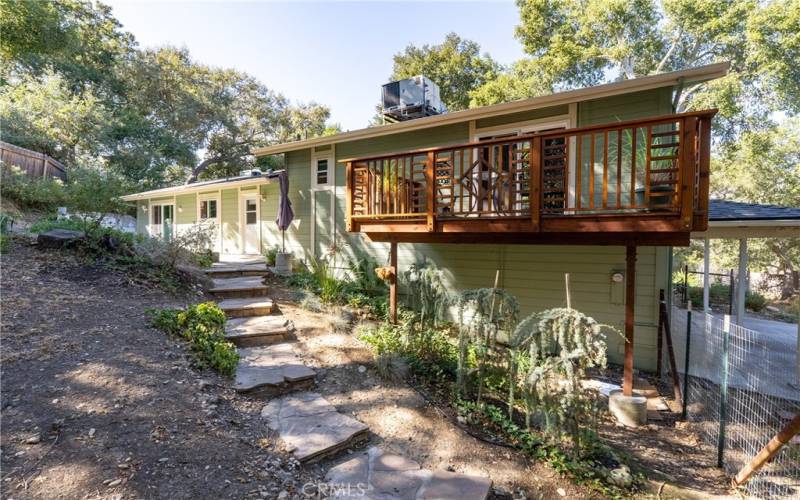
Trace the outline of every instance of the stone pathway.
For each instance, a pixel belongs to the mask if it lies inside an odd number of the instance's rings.
[[[219,298],[218,305],[227,315],[226,337],[237,345],[240,357],[235,380],[235,390],[249,396],[273,398],[263,408],[261,414],[269,428],[275,432],[286,449],[300,462],[309,463],[333,456],[369,441],[368,425],[340,412],[317,392],[290,392],[314,387],[316,374],[314,370],[302,364],[290,340],[290,325],[280,314],[274,315],[275,303],[267,297],[268,289],[262,279],[268,268],[262,263],[214,264],[206,271],[213,280],[213,286],[209,291]],[[419,464],[399,456],[386,454],[380,449],[373,447],[329,470],[327,479],[335,487],[346,487],[334,490],[331,498],[402,499],[436,499],[481,500],[487,497],[492,485],[491,479],[438,470],[434,471],[423,470]]]
[[[226,323],[226,338],[232,342],[238,347],[250,347],[275,343],[285,341],[289,339],[291,326],[287,320],[281,316],[254,316],[230,319]]]
[[[430,471],[422,469],[419,464],[401,456],[388,454],[376,447],[372,447],[357,456],[330,469],[325,478],[332,493],[331,499],[342,499],[356,497],[370,499],[440,499],[485,500],[491,490],[492,482],[489,478],[460,474],[443,470]]]
[[[339,452],[368,440],[368,427],[354,418],[337,412],[336,408],[320,395],[312,392],[304,392],[289,395],[270,401],[262,410],[261,414],[271,429],[277,432],[286,448],[299,462],[312,462],[324,457],[334,455]]]
[[[240,358],[235,377],[235,388],[238,392],[252,395],[275,396],[295,389],[313,387],[314,383],[315,371],[302,364],[294,353],[292,345],[287,343],[239,349]]]

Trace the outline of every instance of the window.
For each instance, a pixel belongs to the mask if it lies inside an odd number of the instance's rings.
[[[247,199],[245,207],[246,221],[246,225],[252,225],[257,223],[257,205],[256,200],[252,199]]]
[[[336,164],[332,156],[312,157],[311,166],[312,188],[319,188],[330,187],[333,183],[334,169]]]
[[[200,205],[200,220],[213,219],[217,219],[217,199],[210,199],[208,200],[201,200]]]
[[[162,222],[162,206],[160,205],[156,205],[152,207],[152,224],[156,225],[160,225]]]

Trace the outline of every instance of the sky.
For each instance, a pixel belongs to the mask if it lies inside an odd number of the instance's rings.
[[[509,64],[523,57],[522,47],[512,34],[520,19],[514,1],[496,2],[299,2],[168,1],[105,0],[113,9],[114,15],[143,47],[173,46],[186,47],[197,62],[239,70],[253,75],[270,88],[297,102],[315,101],[331,108],[331,122],[340,124],[345,131],[366,127],[380,98],[380,88],[391,74],[392,56],[410,44],[440,44],[448,32],[454,31],[461,36],[478,42],[484,51],[503,64]]]

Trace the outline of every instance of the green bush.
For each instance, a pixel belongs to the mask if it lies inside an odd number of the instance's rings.
[[[272,246],[265,252],[265,256],[266,262],[268,266],[275,266],[276,262],[276,258],[279,251],[279,248],[276,246]]]
[[[767,303],[767,298],[763,295],[757,292],[747,291],[745,298],[745,304],[746,308],[751,310],[755,312],[761,312],[766,307]]]
[[[41,219],[35,222],[29,227],[29,231],[36,234],[46,232],[55,229],[63,229],[81,231],[86,231],[88,228],[88,223],[78,218],[66,218],[58,219],[54,217],[48,217],[50,218]]]
[[[351,279],[337,279],[329,263],[323,260],[311,259],[310,270],[302,269],[295,272],[287,279],[287,283],[294,288],[317,295],[322,303],[330,305],[347,305],[355,308],[366,309],[372,316],[383,319],[387,317],[388,311],[388,287],[375,276],[373,260],[364,259],[360,265],[350,265]],[[305,301],[311,305],[314,301]]]
[[[67,195],[64,184],[61,180],[52,178],[44,178],[32,179],[26,176],[19,167],[14,166],[7,168],[0,163],[0,194],[16,203],[21,208],[50,211],[54,211],[57,207],[66,205]]]
[[[150,325],[169,334],[183,336],[189,343],[197,364],[202,368],[209,367],[226,376],[232,376],[235,372],[239,357],[234,345],[225,338],[225,314],[213,301],[189,306],[185,310],[173,309],[152,309],[148,311],[150,318]]]

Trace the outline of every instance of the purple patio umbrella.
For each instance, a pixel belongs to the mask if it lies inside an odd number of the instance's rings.
[[[289,184],[288,174],[285,169],[268,174],[268,178],[278,178],[280,191],[280,196],[278,214],[276,221],[277,226],[282,232],[282,253],[285,253],[285,231],[293,221],[294,215],[291,202],[288,196]]]

